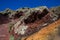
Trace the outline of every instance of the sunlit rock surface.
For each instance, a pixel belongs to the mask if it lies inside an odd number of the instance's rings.
[[[5,10],[0,12],[0,27],[1,28],[0,31],[1,31],[0,33],[0,40],[59,40],[60,39],[60,36],[59,35],[60,35],[60,7],[58,6],[58,7],[47,8],[46,6],[36,7],[36,8],[28,8],[28,7],[20,8],[16,10],[12,10],[8,8]],[[1,34],[3,32],[3,34]],[[2,31],[3,28],[3,31]],[[3,37],[3,36],[5,36]],[[5,33],[6,33],[6,34]],[[12,36],[11,35],[12,35]],[[10,37],[11,36],[11,37]],[[2,37],[2,38],[1,37]],[[9,37],[10,37],[10,38]],[[12,37],[12,38],[11,38]]]

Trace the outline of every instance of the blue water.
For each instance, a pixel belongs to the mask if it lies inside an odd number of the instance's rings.
[[[0,0],[0,11],[5,10],[7,8],[11,8],[9,9],[16,10],[17,8],[26,7],[32,7],[30,8],[35,7],[42,6],[46,6],[50,8],[50,7],[59,6],[60,6],[60,0]]]

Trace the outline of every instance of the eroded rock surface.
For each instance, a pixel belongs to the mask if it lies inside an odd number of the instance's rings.
[[[0,12],[0,27],[1,29],[0,29],[0,31],[2,31],[0,34],[1,34],[2,32],[5,33],[6,31],[7,37],[9,37],[10,35],[13,35],[14,36],[14,40],[17,40],[17,39],[22,39],[22,38],[31,36],[32,35],[34,36],[35,33],[36,33],[36,35],[38,35],[37,31],[38,32],[44,28],[49,26],[48,25],[49,25],[60,19],[60,12],[59,12],[60,10],[59,10],[59,7],[53,8],[53,9],[51,8],[51,9],[49,9],[46,6],[36,7],[36,8],[21,8],[14,11],[14,10],[11,10],[11,9],[6,9],[6,10]],[[33,40],[29,38],[25,40]],[[9,40],[9,38],[8,39],[4,39],[4,40]],[[2,31],[2,28],[3,28],[3,31]],[[33,38],[35,40],[34,38],[36,37]],[[0,39],[3,40],[3,39]],[[1,28],[1,27],[3,27]],[[56,11],[57,10],[57,11]],[[60,24],[60,23],[59,24]],[[52,26],[53,27],[53,26]],[[5,35],[5,34],[4,34]],[[39,36],[38,36],[39,37]],[[40,39],[39,40],[40,40]]]

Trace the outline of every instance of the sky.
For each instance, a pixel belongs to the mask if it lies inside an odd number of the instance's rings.
[[[50,7],[59,6],[60,6],[60,0],[0,0],[0,11],[5,10],[7,8],[11,8],[9,9],[15,10],[19,8],[26,7],[30,7],[30,8],[42,6],[46,6],[50,8]]]

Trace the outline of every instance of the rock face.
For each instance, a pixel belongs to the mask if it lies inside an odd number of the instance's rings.
[[[39,31],[34,34],[24,38],[21,39],[24,40],[60,40],[60,35],[59,37],[60,32],[59,34],[60,30],[59,32],[60,28],[59,29],[60,25],[60,20],[57,21],[49,25],[44,28],[43,28]]]
[[[9,40],[10,35],[13,35],[14,36],[14,40],[19,40],[20,38],[21,40],[36,40],[34,36],[33,39],[30,39],[30,36],[32,37],[31,35],[33,35],[33,36],[37,35],[37,38],[40,38],[40,36],[38,36],[40,30],[40,31],[46,27],[48,28],[51,28],[48,25],[50,25],[50,24],[53,25],[53,24],[55,25],[54,23],[55,23],[55,21],[58,21],[59,20],[60,21],[59,19],[60,19],[60,12],[59,11],[60,11],[60,9],[59,9],[60,7],[52,8],[49,9],[46,6],[42,6],[42,7],[36,7],[36,8],[21,8],[16,10],[16,11],[10,9],[6,9],[5,11],[2,11],[0,12],[0,27],[1,28],[0,31],[2,32],[0,33],[1,34],[1,33],[4,33],[2,35],[0,35],[0,40],[3,40],[4,39],[4,40]],[[4,38],[1,38],[2,36],[4,36],[4,35],[8,35],[6,36],[7,39],[4,39],[5,37]],[[56,24],[57,25],[59,24],[60,25],[60,22],[58,22],[58,24]],[[55,27],[55,26],[52,26],[52,27]],[[47,40],[50,40],[50,39],[47,39]],[[52,28],[53,30],[54,28]],[[2,29],[4,30],[2,31]],[[5,34],[6,31],[6,34]],[[34,35],[34,34],[36,34]],[[25,38],[25,37],[27,37]],[[57,10],[57,11],[56,10]],[[49,30],[49,29],[48,29]],[[49,34],[49,33],[48,33]],[[27,39],[26,39],[27,38]],[[40,40],[40,39],[39,40]]]

